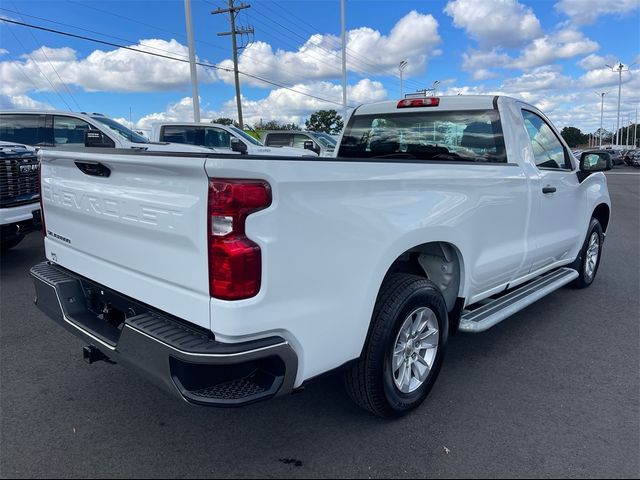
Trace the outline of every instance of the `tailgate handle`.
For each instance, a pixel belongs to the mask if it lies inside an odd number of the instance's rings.
[[[77,167],[84,173],[87,175],[102,177],[109,177],[111,173],[110,169],[104,165],[100,163],[94,162],[74,162]]]

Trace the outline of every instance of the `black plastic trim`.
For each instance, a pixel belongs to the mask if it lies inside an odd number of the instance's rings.
[[[86,295],[86,286],[98,284],[49,262],[43,262],[30,269],[36,291],[36,306],[49,317],[88,344],[101,351],[107,358],[131,367],[162,388],[190,403],[209,406],[240,406],[290,393],[293,389],[298,367],[297,355],[285,339],[274,336],[236,344],[218,343],[209,331],[157,311],[147,311],[126,319],[116,329],[90,310],[88,305],[90,301]],[[133,301],[132,305],[138,312],[142,303]]]

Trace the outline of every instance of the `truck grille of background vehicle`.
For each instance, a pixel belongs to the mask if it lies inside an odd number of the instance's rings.
[[[39,163],[35,154],[31,153],[27,154],[8,151],[2,151],[0,154],[0,207],[11,207],[32,203],[39,197]]]

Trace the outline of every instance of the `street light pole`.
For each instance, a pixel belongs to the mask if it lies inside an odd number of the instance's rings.
[[[629,142],[629,138],[631,122],[631,117],[629,113],[628,118],[627,133],[626,137],[625,148],[628,148]]]
[[[639,145],[637,144],[638,138],[638,110],[636,107],[636,125],[634,129],[633,130],[633,148],[637,147]]]
[[[341,29],[342,51],[342,70],[343,108],[343,121],[346,121],[347,111],[347,79],[346,46],[345,16],[345,0],[341,0]]]
[[[197,76],[196,58],[195,53],[191,6],[191,0],[184,0],[184,1],[187,35],[188,35],[189,56],[192,92],[192,99],[194,115],[194,121],[199,124],[200,121],[200,115],[199,98]]]
[[[605,96],[607,92],[595,92],[597,95],[601,96],[601,120],[600,124],[599,141],[599,148],[602,148],[602,143],[603,123],[603,108],[604,96]]]
[[[616,145],[619,145],[622,140],[622,134],[620,131],[620,115],[621,93],[622,73],[625,69],[625,65],[619,62],[617,66],[615,67],[608,65],[604,65],[610,68],[614,72],[618,71],[619,77],[618,101],[617,118],[616,141]],[[626,67],[627,71],[630,71],[630,67],[636,64],[634,63]]]
[[[406,60],[402,60],[399,64],[400,84],[400,99],[404,99],[403,88],[403,72],[406,67],[408,63]]]

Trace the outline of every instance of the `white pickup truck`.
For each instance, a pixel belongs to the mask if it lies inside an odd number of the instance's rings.
[[[407,413],[423,402],[438,375],[449,335],[456,331],[481,332],[567,283],[583,288],[594,282],[611,213],[605,171],[612,165],[607,153],[585,153],[578,163],[546,116],[534,107],[508,97],[460,96],[403,100],[359,106],[344,129],[337,158],[285,158],[114,151],[97,152],[41,151],[43,205],[47,262],[32,267],[38,307],[85,342],[85,358],[90,362],[106,358],[131,366],[189,403],[214,406],[241,405],[290,393],[315,376],[342,366],[348,391],[356,403],[380,416],[395,417]]]
[[[156,142],[170,142],[177,144],[193,145],[211,148],[221,153],[252,155],[283,156],[309,156],[314,157],[318,154],[309,149],[267,146],[241,129],[234,126],[211,123],[173,122],[152,124],[151,139]]]

